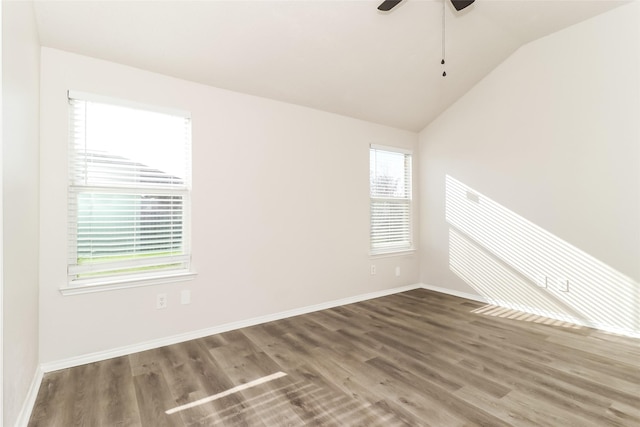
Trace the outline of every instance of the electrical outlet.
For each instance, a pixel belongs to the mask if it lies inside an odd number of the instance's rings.
[[[370,268],[370,274],[372,275],[376,275],[376,266],[372,264]]]
[[[160,293],[162,294],[157,294],[156,304],[156,308],[159,309],[163,309],[167,308],[167,294],[165,293]]]
[[[396,267],[395,268],[395,275],[396,277],[400,277],[401,271],[399,266],[398,266]]]
[[[536,277],[536,283],[539,287],[543,288],[547,288],[548,286],[548,277],[545,275],[540,275]]]
[[[190,304],[191,299],[191,295],[190,290],[186,290],[186,289],[181,291],[181,304]]]
[[[556,285],[557,285],[557,289],[562,292],[569,292],[569,279],[558,279]]]

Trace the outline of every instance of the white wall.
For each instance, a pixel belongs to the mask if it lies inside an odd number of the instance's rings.
[[[416,149],[417,134],[296,106],[222,90],[43,47],[41,59],[41,284],[41,361],[45,363],[306,306],[418,282],[418,255],[377,259],[378,275],[371,276],[369,255],[368,146],[372,143]],[[66,90],[76,90],[191,111],[193,120],[193,264],[198,273],[196,281],[64,297],[58,291],[66,282],[66,191],[67,115]],[[169,307],[165,310],[155,310],[155,295],[166,291]],[[179,290],[192,290],[192,304],[179,305]],[[399,265],[403,274],[397,279],[392,272]]]
[[[32,2],[3,2],[2,6],[2,137],[3,257],[3,314],[4,382],[3,386],[4,408],[3,424],[10,427],[15,423],[38,367],[38,264],[39,194],[38,190],[39,180],[38,128],[39,112],[39,44]]]
[[[421,237],[421,282],[455,291],[477,294],[504,305],[615,330],[640,332],[640,119],[640,5],[635,2],[524,46],[420,133]],[[569,278],[570,292],[559,292],[555,280]],[[546,289],[537,286],[547,275],[551,283]],[[479,203],[468,200],[467,190],[479,196]]]

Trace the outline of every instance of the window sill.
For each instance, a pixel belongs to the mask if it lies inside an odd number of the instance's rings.
[[[59,289],[63,296],[100,292],[139,287],[170,283],[193,280],[197,277],[197,272],[182,270],[163,274],[138,276],[136,277],[119,277],[101,280],[83,284],[70,284]]]
[[[401,256],[412,255],[416,253],[416,249],[405,249],[401,250],[385,252],[380,252],[370,253],[370,255],[369,253],[370,259],[375,259],[392,257]]]

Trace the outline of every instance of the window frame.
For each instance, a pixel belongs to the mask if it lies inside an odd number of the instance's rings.
[[[412,150],[398,147],[370,144],[369,149],[369,197],[370,201],[369,216],[369,255],[374,258],[401,255],[415,252],[414,235],[414,213],[413,194],[414,190],[413,167],[413,154]],[[404,175],[408,184],[409,190],[405,191],[406,197],[375,197],[372,190],[372,154],[377,151],[404,155],[405,162],[409,160],[408,169],[405,163]],[[374,212],[374,203],[379,202],[390,202],[406,204],[408,215],[407,233],[406,235],[407,239],[397,243],[392,243],[381,245],[374,245],[374,232],[373,228],[374,220],[373,216]]]
[[[191,130],[191,116],[189,112],[133,102],[125,100],[70,90],[67,94],[68,104],[69,135],[67,172],[69,176],[67,187],[67,243],[68,249],[67,274],[67,284],[60,288],[62,295],[68,295],[184,281],[195,279],[196,273],[191,270],[191,167],[192,163],[191,148],[192,143]],[[73,175],[78,164],[76,157],[74,122],[74,101],[91,102],[169,115],[187,120],[184,152],[186,164],[186,175],[181,185],[173,186],[146,182],[138,185],[132,185],[128,182],[123,187],[112,184],[98,185],[87,183],[79,184]],[[119,268],[113,273],[108,273],[93,277],[78,277],[79,274],[90,272],[97,264],[78,265],[78,235],[77,231],[78,219],[78,202],[80,194],[121,196],[128,194],[141,197],[180,197],[179,231],[181,253],[150,257],[157,261],[153,264],[168,267],[142,272],[127,272],[122,270],[136,267],[145,262],[135,259],[103,263]]]

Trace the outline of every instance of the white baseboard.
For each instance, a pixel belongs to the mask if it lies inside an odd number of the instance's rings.
[[[437,292],[459,297],[484,303],[488,302],[486,299],[479,295],[471,294],[450,289],[426,284],[421,284],[421,287],[425,289],[430,290]]]
[[[41,370],[45,373],[109,359],[156,348],[233,330],[300,315],[331,308],[416,289],[423,287],[420,283],[406,286],[388,289],[354,296],[272,314],[198,330],[135,344],[60,360],[41,364]]]
[[[606,332],[614,334],[621,335],[633,338],[640,338],[640,331],[629,330],[616,327],[598,322],[590,322],[577,318],[558,313],[538,309],[534,307],[524,306],[512,304],[504,301],[494,300],[490,300],[480,295],[470,294],[454,290],[426,284],[421,284],[422,288],[483,303],[490,304],[544,317],[560,321],[572,323],[580,326],[597,329]]]
[[[35,403],[40,386],[42,382],[44,372],[41,367],[37,367],[30,385],[27,395],[20,411],[16,422],[15,427],[25,427],[27,426]]]

